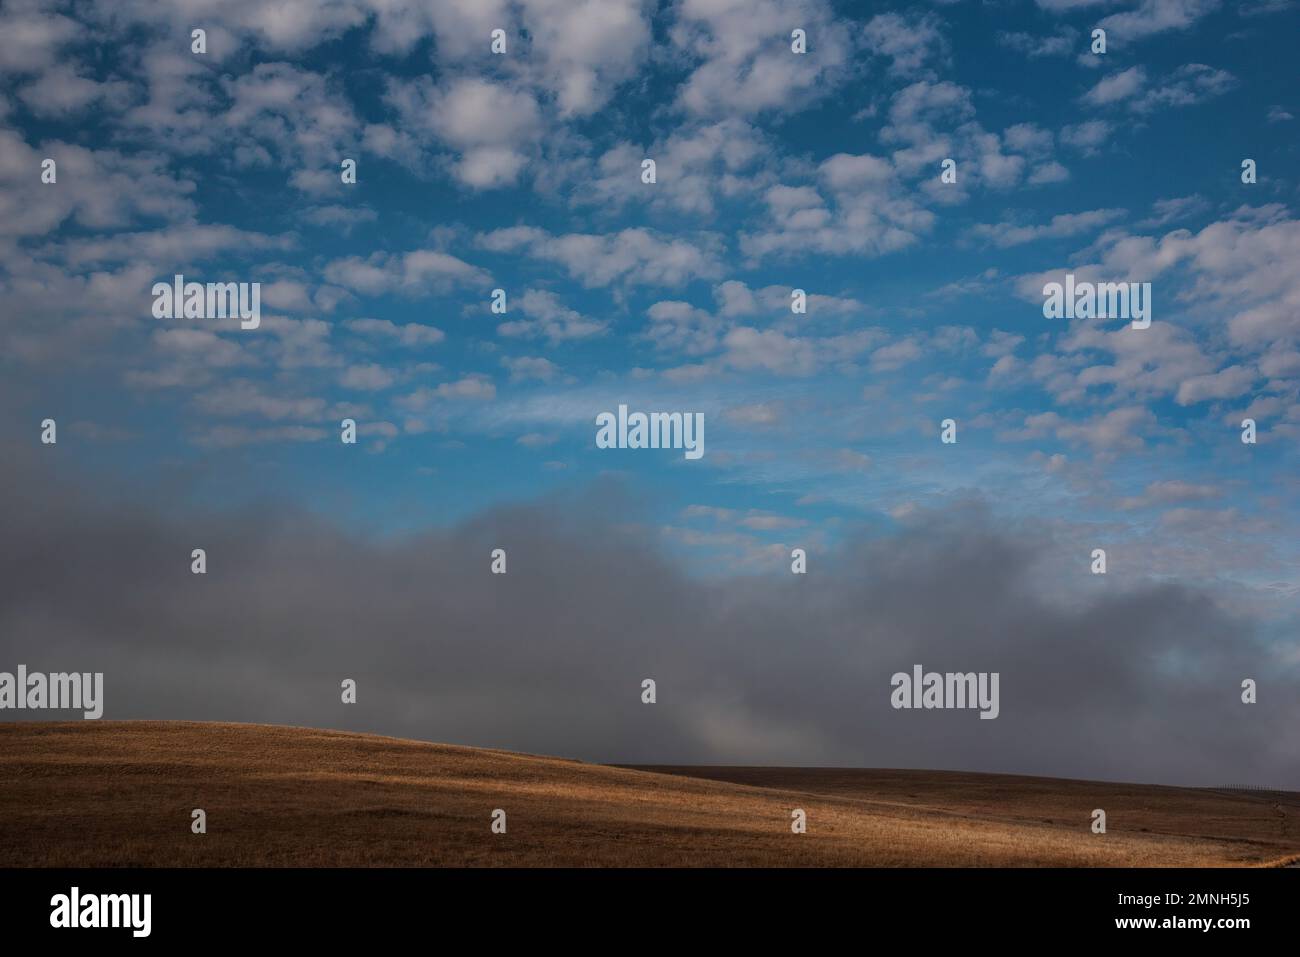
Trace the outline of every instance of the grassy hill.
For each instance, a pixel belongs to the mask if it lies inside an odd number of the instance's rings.
[[[787,768],[630,768],[336,731],[237,724],[101,721],[0,724],[0,866],[696,866],[986,866],[1276,865],[1300,860],[1300,793],[1234,794],[1192,789],[948,772]],[[1090,834],[1090,813],[1097,806],[1108,812],[1108,834]],[[808,833],[795,836],[789,828],[794,807],[807,811]],[[507,834],[491,833],[491,813],[499,807],[507,812]],[[193,808],[206,810],[208,833],[190,833]]]

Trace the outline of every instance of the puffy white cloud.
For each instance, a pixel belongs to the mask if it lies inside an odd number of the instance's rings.
[[[590,319],[563,304],[555,294],[547,290],[529,289],[514,301],[514,307],[528,318],[505,321],[498,325],[497,330],[499,335],[515,338],[544,338],[552,344],[604,335],[608,327],[608,322]]]
[[[262,146],[274,149],[281,157],[290,161],[315,164],[321,156],[338,157],[360,137],[360,123],[351,105],[339,87],[323,76],[285,63],[260,63],[246,74],[221,81],[230,106],[219,117],[219,124],[229,131],[238,131]],[[245,162],[256,165],[258,159],[250,154]],[[337,162],[331,168],[337,178]]]
[[[578,179],[573,199],[575,203],[615,209],[631,202],[643,202],[653,207],[704,215],[712,214],[719,199],[750,195],[772,180],[773,174],[765,165],[773,149],[758,130],[745,121],[732,118],[713,123],[688,124],[645,148],[624,142],[610,148],[589,167],[580,168],[573,178]],[[656,182],[652,185],[641,182],[642,162],[648,158],[656,162]]]
[[[780,375],[807,376],[816,372],[819,366],[817,347],[806,339],[790,336],[776,330],[761,330],[740,326],[729,330],[723,338],[724,352],[723,361],[727,366],[740,371],[763,371]]]
[[[1052,158],[1052,133],[1028,122],[1010,126],[1001,134],[986,130],[977,120],[970,90],[951,82],[920,80],[896,92],[891,101],[887,123],[880,133],[882,141],[895,147],[890,158],[900,173],[910,177],[922,176],[922,190],[934,202],[949,204],[963,201],[975,187],[986,186],[997,189],[1013,188],[1028,180],[1031,184],[1058,182],[1068,177],[1068,170]],[[957,163],[957,183],[943,184],[939,176],[941,162],[951,157]]]
[[[1094,452],[1104,457],[1111,456],[1120,451],[1141,449],[1145,445],[1144,436],[1157,428],[1157,418],[1148,408],[1136,406],[1129,406],[1110,410],[1088,419],[1075,421],[1066,419],[1054,411],[1026,416],[1022,429],[1003,432],[999,437],[1005,440],[1021,441],[1035,439],[1052,434],[1065,443],[1088,445]]]
[[[522,251],[534,258],[563,265],[571,277],[591,288],[617,283],[677,286],[696,278],[715,278],[722,272],[718,257],[720,244],[717,237],[699,233],[692,239],[669,237],[645,228],[631,228],[608,234],[572,234],[553,235],[532,227],[510,227],[480,235],[478,242],[483,248],[495,251]]]
[[[890,72],[898,76],[909,77],[925,71],[932,61],[941,60],[946,57],[947,45],[939,29],[939,20],[934,14],[928,13],[918,16],[887,12],[875,16],[863,27],[867,48],[876,55],[890,58]]]
[[[707,311],[682,301],[661,301],[652,305],[647,312],[650,322],[646,335],[659,349],[695,356],[716,352],[727,324]]]
[[[138,153],[129,155],[113,150],[94,150],[61,141],[44,142],[34,149],[14,130],[0,130],[0,236],[38,236],[47,234],[69,219],[91,229],[120,228],[144,219],[180,220],[194,215],[194,182],[173,176],[162,157]],[[58,183],[50,185],[38,182],[44,158],[54,159],[58,169]]]
[[[674,9],[678,17],[668,31],[671,41],[695,67],[678,92],[679,104],[689,113],[702,116],[745,115],[786,107],[827,94],[848,77],[853,44],[848,26],[837,20],[825,0],[683,0]],[[791,51],[791,31],[797,28],[807,31],[808,53],[796,54]]]
[[[531,44],[527,80],[553,95],[561,118],[584,116],[603,106],[617,85],[633,76],[648,56],[651,34],[649,14],[653,6],[645,0],[524,0],[523,19]]]
[[[453,174],[463,183],[474,188],[490,188],[516,183],[543,129],[542,116],[537,102],[531,94],[505,84],[479,78],[457,78],[443,87],[436,87],[428,77],[412,81],[390,80],[386,100],[396,111],[404,129],[434,137],[459,155],[452,165]]]
[[[43,118],[64,118],[72,114],[79,113],[96,104],[103,104],[104,108],[114,110],[122,108],[129,99],[129,86],[120,80],[98,81],[86,77],[67,64],[58,64],[46,70],[36,79],[22,87],[18,93],[19,98],[36,115]]]
[[[459,285],[482,286],[490,280],[485,271],[449,254],[436,250],[414,250],[403,254],[374,253],[367,257],[352,256],[332,261],[325,266],[324,275],[331,282],[363,294],[373,296],[394,293],[410,296],[423,294],[431,290],[447,289]]]
[[[436,387],[434,393],[438,398],[447,399],[470,400],[484,401],[494,398],[496,393],[495,386],[490,379],[482,375],[470,375],[451,382],[443,383]]]
[[[822,162],[817,171],[820,187],[775,185],[767,190],[764,197],[768,208],[768,223],[756,230],[742,232],[740,239],[741,251],[756,261],[775,255],[796,256],[821,253],[835,255],[880,255],[910,246],[933,226],[934,216],[907,194],[890,162],[870,155],[837,154]]]
[[[1061,142],[1087,154],[1095,153],[1109,138],[1112,132],[1111,124],[1104,120],[1090,120],[1079,124],[1068,125],[1062,128],[1060,135]]]
[[[1111,14],[1100,21],[1099,25],[1121,41],[1141,39],[1161,32],[1184,29],[1193,25],[1196,21],[1219,8],[1221,0],[1141,0],[1136,9]]]
[[[1229,72],[1193,62],[1180,67],[1158,85],[1150,89],[1131,103],[1131,107],[1134,112],[1145,114],[1173,107],[1191,106],[1224,93],[1236,86],[1237,79]]]
[[[367,391],[374,391],[386,389],[397,381],[397,377],[393,371],[379,364],[372,363],[347,366],[339,378],[339,384],[346,388]]]
[[[1095,259],[1069,268],[1079,280],[1152,281],[1178,267],[1188,270],[1193,281],[1181,299],[1192,306],[1211,302],[1227,317],[1227,331],[1232,344],[1254,350],[1278,342],[1292,342],[1300,335],[1300,279],[1293,264],[1300,260],[1300,220],[1292,219],[1285,208],[1276,204],[1259,207],[1241,207],[1229,217],[1210,224],[1196,232],[1180,228],[1157,238],[1116,230],[1106,232],[1088,252]],[[1025,299],[1041,302],[1042,283],[1061,279],[1066,269],[1019,277],[1018,290]]]
[[[0,36],[5,36],[5,42],[0,45],[0,73],[21,74],[43,71],[54,65],[61,48],[82,35],[83,27],[75,21],[65,16],[36,9],[24,9],[19,5],[13,4],[0,11]]]
[[[398,324],[388,320],[369,318],[347,320],[344,324],[348,330],[359,335],[374,339],[392,342],[407,348],[420,348],[438,344],[445,339],[445,332],[428,324],[414,323]]]
[[[1206,400],[1234,398],[1243,395],[1253,386],[1258,377],[1256,371],[1241,365],[1233,365],[1212,374],[1197,376],[1186,379],[1179,386],[1176,397],[1177,402],[1181,405],[1189,405]]]
[[[1081,99],[1089,105],[1101,107],[1126,102],[1133,113],[1145,114],[1173,107],[1191,106],[1232,89],[1236,84],[1236,78],[1226,71],[1197,63],[1190,63],[1182,66],[1155,83],[1149,82],[1145,67],[1137,66],[1105,77],[1085,93]]]
[[[389,9],[407,6],[404,2],[392,3],[379,0],[373,4],[364,0],[283,0],[270,4],[255,0],[187,0],[183,3],[158,4],[150,0],[101,0],[88,6],[85,13],[100,28],[118,25],[148,29],[182,38],[188,48],[190,30],[201,24],[211,36],[215,30],[247,39],[266,50],[281,53],[300,53],[364,24],[372,13],[384,17]]]
[[[1083,95],[1083,101],[1095,106],[1107,105],[1135,97],[1146,83],[1146,69],[1141,66],[1134,66],[1120,72],[1108,75],[1099,81]]]

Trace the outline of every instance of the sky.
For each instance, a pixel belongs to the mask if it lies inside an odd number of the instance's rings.
[[[816,1],[379,0],[6,2],[0,8],[0,424],[6,504],[0,508],[0,666],[105,671],[105,717],[214,718],[322,725],[616,761],[884,765],[1300,787],[1300,480],[1300,243],[1295,2],[1158,0],[840,4]],[[1002,673],[1000,718],[890,709],[890,674],[925,668]],[[1149,329],[1118,318],[1046,318],[1043,287],[1072,273],[1079,281],[1151,283]],[[260,283],[261,320],[155,318],[153,286],[179,273],[189,281]],[[705,451],[598,448],[596,416],[619,409],[703,414]],[[340,704],[339,679],[358,679],[358,704]],[[209,573],[190,575],[193,547],[207,549]],[[1240,702],[1242,679],[1259,681],[1259,703]],[[658,703],[640,703],[642,678],[657,679]],[[489,552],[507,551],[508,574],[491,575]],[[791,574],[794,548],[807,552],[807,574]],[[357,422],[358,442],[340,442],[342,420]],[[44,419],[57,422],[57,444],[41,443]]]

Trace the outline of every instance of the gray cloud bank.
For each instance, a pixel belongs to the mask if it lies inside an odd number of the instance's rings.
[[[944,768],[1189,784],[1249,783],[1300,788],[1300,674],[1294,658],[1202,592],[1177,585],[1109,583],[1051,599],[1036,578],[1054,544],[1046,530],[1002,524],[989,508],[970,504],[930,514],[896,534],[864,534],[833,553],[813,553],[807,576],[789,575],[788,564],[763,577],[700,580],[652,545],[631,495],[617,484],[599,484],[542,501],[490,510],[461,525],[389,541],[368,540],[291,505],[209,511],[168,493],[122,494],[60,480],[50,466],[63,449],[10,456],[0,466],[0,671],[104,671],[105,717],[249,721],[340,728],[613,762],[751,763]],[[969,711],[896,711],[889,706],[890,676],[917,663],[938,671],[998,671],[1001,717],[985,721]],[[508,549],[508,575],[489,574],[490,550]],[[190,574],[190,551],[207,549],[209,574]],[[1243,677],[1259,681],[1259,704],[1240,703]],[[641,704],[640,682],[657,680],[658,704]],[[358,681],[358,703],[339,701],[344,677]],[[0,720],[71,715],[5,711]]]

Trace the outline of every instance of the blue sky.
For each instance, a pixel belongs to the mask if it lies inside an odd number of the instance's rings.
[[[1248,585],[1290,615],[1296,598],[1296,440],[1300,433],[1300,281],[1293,3],[1033,2],[871,5],[786,2],[377,4],[304,0],[268,13],[251,3],[6,3],[0,64],[0,285],[6,405],[28,434],[47,415],[64,427],[61,449],[88,476],[180,484],[200,502],[294,499],[380,536],[455,522],[495,504],[533,498],[621,474],[653,510],[648,534],[700,574],[786,570],[790,548],[827,549],[851,527],[890,529],[924,511],[978,496],[1009,516],[1050,522],[1085,555],[1103,544],[1126,574]],[[1117,320],[1045,320],[1040,286],[1067,271],[1153,284],[1154,325],[1140,332]],[[260,281],[263,325],[246,332],[229,320],[153,320],[148,287],[179,272],[199,281]],[[595,449],[595,415],[618,407],[705,413],[707,455]],[[1237,423],[1248,413],[1259,421],[1259,444],[1242,446]],[[359,445],[338,443],[342,417],[360,422]],[[789,312],[792,287],[811,295],[807,316]],[[958,421],[957,445],[939,444],[942,419]],[[491,289],[507,290],[508,314],[489,312]],[[39,182],[45,156],[59,161],[57,184]],[[1107,29],[1107,53],[1089,53],[1089,33]],[[808,53],[790,52],[791,29],[807,30]],[[208,53],[190,52],[192,28],[207,30]],[[357,184],[340,182],[341,159],[357,160]],[[490,54],[490,31],[506,30],[507,54]],[[945,157],[957,160],[958,183],[939,182]],[[645,157],[657,160],[657,183],[639,182]],[[1240,162],[1257,161],[1258,183],[1241,183]]]

